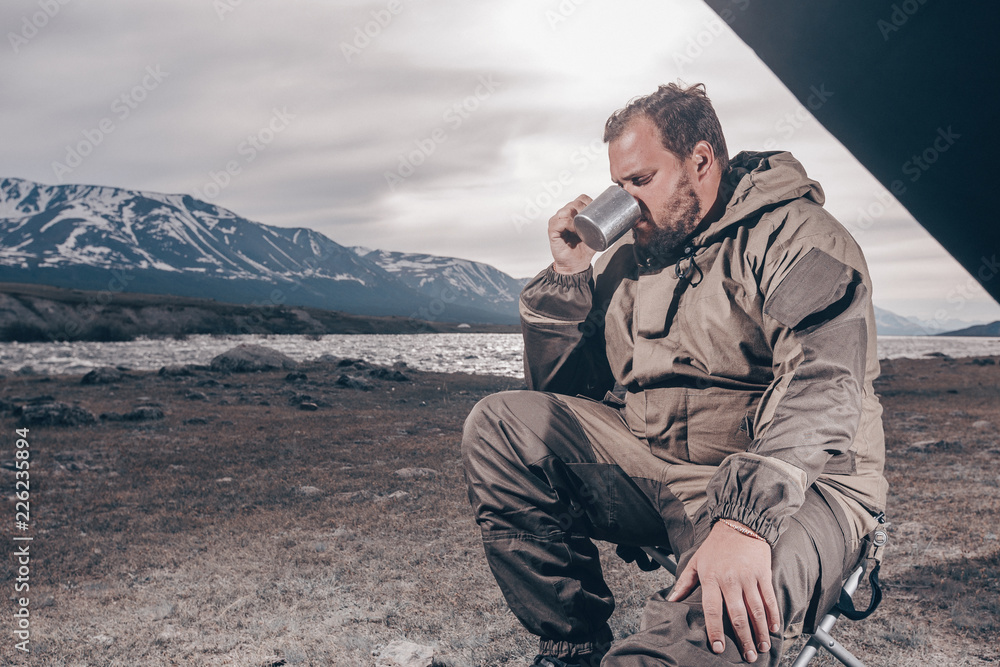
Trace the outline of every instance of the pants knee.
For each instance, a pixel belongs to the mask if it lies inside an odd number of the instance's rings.
[[[512,409],[509,403],[515,400],[515,395],[523,392],[503,392],[488,396],[482,399],[473,407],[464,424],[461,448],[462,458],[467,477],[474,474],[479,467],[497,459],[497,457],[506,458],[510,455],[505,453],[510,449],[500,444],[505,435],[501,423],[505,421],[509,423],[516,418],[516,408]]]

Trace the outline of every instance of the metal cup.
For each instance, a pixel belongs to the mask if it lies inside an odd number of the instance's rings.
[[[613,184],[574,217],[574,223],[577,233],[586,245],[597,251],[604,251],[635,225],[641,217],[640,207],[636,199],[619,186]]]

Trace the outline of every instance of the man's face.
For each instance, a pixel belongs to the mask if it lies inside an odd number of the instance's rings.
[[[643,216],[633,229],[636,245],[648,256],[656,257],[674,254],[682,243],[695,229],[703,216],[699,200],[692,186],[688,164],[663,147],[659,131],[653,122],[643,115],[630,122],[620,136],[609,144],[609,155],[612,179],[637,199]]]

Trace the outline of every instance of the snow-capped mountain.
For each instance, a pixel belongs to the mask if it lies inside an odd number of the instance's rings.
[[[303,228],[292,229],[269,226],[243,218],[233,212],[186,195],[133,191],[110,187],[79,185],[48,186],[17,178],[0,178],[0,281],[37,283],[91,290],[141,292],[196,296],[237,303],[306,305],[367,315],[395,315],[425,319],[495,323],[516,323],[508,308],[468,306],[464,300],[439,300],[444,283],[433,279],[440,293],[411,287],[397,275],[317,232]]]
[[[877,331],[881,335],[940,335],[958,329],[963,329],[981,324],[977,322],[971,322],[951,318],[939,320],[923,320],[911,317],[902,316],[876,306],[875,310]]]
[[[516,279],[487,264],[462,259],[422,254],[374,250],[362,247],[352,247],[358,255],[373,262],[414,289],[445,302],[453,302],[488,310],[497,310],[517,316],[519,293],[529,279]]]

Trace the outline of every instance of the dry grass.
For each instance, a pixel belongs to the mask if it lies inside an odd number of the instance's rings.
[[[400,637],[435,647],[442,666],[525,666],[536,645],[508,611],[488,569],[466,499],[459,459],[460,429],[466,413],[481,396],[521,384],[506,379],[412,373],[415,382],[374,381],[370,392],[336,386],[339,369],[317,365],[304,368],[308,380],[288,383],[283,372],[225,376],[204,372],[189,378],[132,372],[114,386],[82,386],[77,378],[10,377],[0,381],[0,397],[14,405],[44,394],[95,412],[125,412],[140,404],[160,404],[167,417],[150,423],[104,422],[87,427],[32,427],[31,659],[15,651],[7,629],[0,650],[0,663],[42,665],[373,665],[372,652]],[[1000,391],[996,367],[937,360],[887,363],[883,392],[890,451],[893,539],[883,570],[887,601],[874,617],[856,626],[844,620],[837,635],[869,665],[983,664],[1000,660],[996,639],[1000,585],[998,528]],[[604,549],[607,577],[620,602],[613,622],[618,636],[635,630],[644,598],[670,582],[669,574],[639,572]],[[7,499],[0,539],[11,545],[14,506]],[[14,596],[11,557],[0,565],[5,594]],[[401,468],[430,468],[435,476],[404,479],[394,473]],[[16,419],[4,418],[8,436],[0,459],[9,460]],[[13,472],[3,470],[4,493],[13,488]],[[297,407],[306,397],[320,409],[306,412]]]

